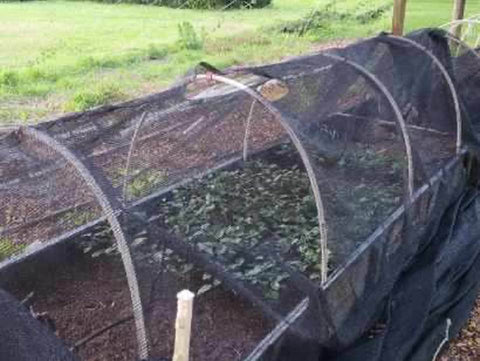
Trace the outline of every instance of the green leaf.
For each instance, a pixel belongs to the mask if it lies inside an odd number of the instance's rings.
[[[201,295],[213,289],[214,285],[212,284],[206,284],[202,286],[201,286],[197,292],[197,296]]]

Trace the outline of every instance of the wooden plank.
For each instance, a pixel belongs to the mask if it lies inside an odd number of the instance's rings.
[[[407,0],[394,0],[394,8],[392,24],[392,33],[393,35],[402,36],[404,31],[404,25],[406,10],[406,6]]]
[[[176,328],[175,343],[173,361],[189,361],[189,356],[191,332],[191,326],[193,310],[193,304],[194,294],[186,289],[177,294],[178,304],[177,315],[175,327]]]

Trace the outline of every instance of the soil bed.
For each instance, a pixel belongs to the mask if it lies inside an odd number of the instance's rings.
[[[206,178],[194,181],[177,189],[157,204],[161,225],[180,234],[186,240],[207,249],[210,256],[222,258],[228,253],[225,249],[232,245],[233,250],[240,248],[253,255],[280,254],[284,261],[293,261],[301,272],[306,271],[313,278],[318,278],[319,242],[317,212],[309,181],[301,159],[290,143],[276,146],[268,150],[257,154],[246,163],[233,170],[220,170]],[[334,164],[316,165],[320,174],[318,180],[327,220],[331,271],[346,261],[352,252],[403,202],[404,188],[404,151],[401,145],[372,144],[368,145],[356,143],[351,145]],[[433,160],[439,164],[448,159],[448,154],[440,154]],[[223,262],[230,266],[238,260],[233,257]]]
[[[30,292],[34,291],[33,306],[35,312],[47,312],[55,323],[59,336],[69,346],[93,332],[130,314],[131,310],[130,297],[124,274],[123,266],[118,258],[113,256],[94,258],[79,252],[72,257],[71,262],[61,267],[36,269],[31,274],[22,276],[8,285],[7,289],[19,299],[23,299]],[[269,330],[269,325],[255,309],[231,293],[219,287],[197,297],[195,301],[192,343],[192,360],[240,360],[245,357]],[[171,357],[173,344],[176,306],[176,294],[182,287],[182,282],[167,273],[152,311],[147,313],[147,326],[151,333],[152,355],[158,357]],[[136,359],[136,342],[133,322],[129,321],[113,328],[79,348],[78,353],[83,361],[131,361]],[[141,272],[140,280],[142,289],[148,293],[151,281],[147,275],[156,273],[152,269]]]
[[[247,165],[239,163],[232,169],[217,171],[209,176],[182,186],[157,201],[149,216],[155,216],[159,223],[223,265],[227,273],[276,305],[275,309],[285,315],[304,295],[299,295],[286,273],[266,256],[279,254],[284,262],[315,280],[319,278],[319,234],[317,212],[309,181],[301,159],[291,144],[282,144],[252,157]],[[330,255],[330,272],[345,262],[352,253],[403,201],[406,171],[404,146],[390,128],[376,126],[373,121],[367,124],[372,130],[382,131],[374,136],[347,140],[344,145],[333,133],[331,150],[321,134],[312,144],[304,144],[313,164],[325,209]],[[116,256],[94,258],[80,254],[73,261],[55,269],[36,270],[31,274],[17,279],[8,289],[20,299],[35,291],[33,306],[36,312],[47,312],[57,325],[59,336],[70,345],[131,312],[131,303],[122,265]],[[242,153],[244,123],[231,121],[190,137],[181,137],[193,124],[188,122],[167,136],[138,141],[130,172],[139,175],[129,183],[132,201],[176,183],[201,170],[206,170],[226,159],[233,159]],[[268,331],[271,325],[262,318],[261,312],[219,286],[197,297],[194,313],[194,337],[192,347],[192,360],[242,360]],[[97,218],[99,211],[88,203],[92,198],[73,168],[64,168],[49,176],[56,187],[44,194],[33,192],[32,199],[0,195],[12,209],[12,215],[0,215],[0,220],[15,227],[8,236],[22,245],[36,239],[46,239]],[[169,357],[172,353],[176,293],[184,287],[196,291],[205,285],[201,271],[183,273],[175,270],[166,274],[156,295],[160,295],[147,316],[154,356]],[[83,360],[134,360],[136,346],[133,322],[128,322],[112,329],[78,350]],[[452,154],[452,138],[412,130],[412,137],[427,174],[437,170]],[[283,137],[283,131],[263,113],[262,123],[254,130],[251,153],[276,143]],[[120,187],[125,168],[126,150],[123,154],[92,157],[115,187]],[[158,263],[150,267],[143,261],[138,274],[143,300],[147,301]],[[20,226],[30,219],[19,218],[15,211],[34,218],[49,214],[45,201],[53,193],[56,201],[49,202],[50,211],[64,209],[67,214],[36,223],[27,231]],[[102,242],[110,247],[114,240],[104,226]],[[174,260],[174,266],[186,267],[189,260]],[[98,238],[93,230],[90,242],[96,243]],[[134,256],[145,256],[132,247]],[[108,142],[96,145],[102,151]],[[77,197],[69,197],[75,187]],[[77,205],[87,202],[82,208]]]

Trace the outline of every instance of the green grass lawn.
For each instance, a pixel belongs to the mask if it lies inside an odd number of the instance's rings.
[[[407,30],[411,30],[429,26],[439,26],[444,24],[450,22],[452,13],[453,0],[408,0],[406,23]],[[467,0],[466,17],[478,14],[480,14],[480,1],[476,0]]]
[[[166,87],[189,70],[201,59],[221,67],[242,64],[252,64],[277,60],[285,56],[309,51],[313,44],[337,38],[352,38],[374,34],[381,30],[389,30],[390,14],[365,24],[352,21],[331,22],[318,31],[303,37],[281,32],[282,26],[304,17],[317,7],[324,7],[327,0],[274,0],[272,6],[264,9],[226,11],[202,11],[171,9],[161,7],[120,4],[116,5],[74,1],[41,1],[0,3],[0,123],[32,122],[68,111],[82,110],[105,103],[118,101],[153,92]],[[409,0],[407,29],[438,25],[447,21],[451,13],[451,0]],[[360,2],[356,0],[337,0],[334,7],[337,11],[354,13],[380,2],[375,0]],[[185,21],[193,26],[195,35],[183,37],[183,46],[180,42],[179,25]],[[480,5],[470,1],[469,13],[480,13]]]

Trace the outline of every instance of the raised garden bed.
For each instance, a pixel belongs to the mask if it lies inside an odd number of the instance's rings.
[[[149,217],[179,234],[212,256],[239,280],[249,284],[269,298],[272,305],[283,312],[291,310],[301,299],[301,295],[280,290],[289,275],[268,258],[266,252],[274,247],[294,268],[307,273],[313,279],[318,279],[318,227],[316,223],[316,212],[309,188],[308,178],[298,156],[290,144],[281,144],[251,157],[249,163],[244,165],[239,161],[199,179],[195,179],[149,201]],[[44,272],[36,266],[35,273],[12,281],[7,288],[20,298],[33,291],[35,295],[33,306],[38,312],[48,312],[57,325],[59,336],[70,345],[111,322],[128,315],[131,311],[128,291],[119,259],[111,253],[115,254],[110,231],[99,223],[92,231],[91,227],[84,230],[81,245],[88,254],[76,253],[68,267],[57,266]],[[197,291],[202,289],[198,307],[200,318],[195,324],[195,333],[200,340],[193,347],[194,360],[203,360],[205,356],[242,360],[272,327],[257,310],[217,284],[212,288],[212,278],[205,280],[203,272],[184,270],[188,263],[174,256],[168,263],[169,273],[163,276],[156,293],[160,298],[148,315],[154,355],[168,356],[171,351],[176,292],[184,286]],[[394,211],[402,192],[402,181],[394,162],[382,152],[378,155],[373,148],[364,148],[363,153],[357,148],[354,155],[365,168],[365,177],[359,178],[358,168],[349,169],[350,154],[346,154],[336,173],[346,189],[356,188],[359,179],[363,182],[370,180],[376,187],[360,187],[356,192],[339,193],[345,202],[355,207],[366,207],[373,203],[376,210],[368,219],[359,219],[366,231],[372,233],[385,215]],[[135,342],[132,322],[126,322],[79,348],[80,356],[87,360],[127,360],[135,356]],[[156,255],[143,253],[138,275],[147,295],[159,267],[156,262],[148,263]],[[349,218],[349,222],[341,223],[344,239],[353,241],[353,249],[362,235],[355,236],[356,225]],[[379,164],[385,166],[388,177],[383,178],[394,191],[388,193],[380,186],[382,179],[368,177]],[[232,247],[241,243],[240,251],[258,249],[258,257],[253,264],[250,259],[237,262],[242,256],[238,248]],[[212,326],[212,311],[219,325],[233,327],[219,330]],[[392,177],[398,181],[397,185],[391,183]],[[260,186],[264,191],[260,194],[256,192]],[[350,172],[356,172],[356,177],[350,177]],[[266,203],[274,198],[278,203]],[[212,310],[223,310],[218,315]],[[209,227],[198,227],[207,223]],[[223,336],[234,335],[232,339]]]
[[[18,298],[23,300],[29,293],[34,292],[31,302],[34,311],[40,313],[46,312],[54,322],[58,336],[70,347],[96,331],[115,322],[131,315],[131,302],[122,264],[119,258],[114,256],[94,258],[79,251],[71,253],[66,264],[57,264],[55,268],[46,263],[35,268],[34,272],[24,274],[8,284],[6,288]],[[192,360],[242,360],[270,329],[270,325],[257,310],[230,292],[220,287],[196,298],[192,345]],[[188,279],[180,279],[175,274],[164,274],[163,284],[152,304],[153,310],[148,311],[148,326],[151,331],[152,356],[171,358],[172,352],[176,306],[176,294],[184,285],[192,286]],[[105,360],[130,361],[136,358],[136,341],[132,319],[109,330],[81,346],[76,350],[81,359],[87,361],[101,361]],[[155,269],[143,267],[141,271],[141,288],[148,293]]]

